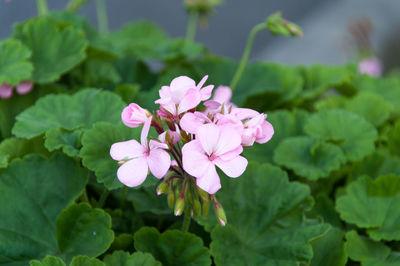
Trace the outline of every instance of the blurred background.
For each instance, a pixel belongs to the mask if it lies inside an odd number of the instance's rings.
[[[265,20],[267,16],[276,11],[281,11],[285,18],[296,23],[301,26],[304,32],[304,38],[289,38],[271,36],[266,30],[256,37],[251,59],[274,61],[287,64],[309,64],[313,63],[336,64],[342,64],[351,60],[359,60],[365,45],[369,51],[382,60],[386,70],[396,66],[400,60],[400,0],[284,0],[278,1],[256,0],[247,1],[239,0],[225,0],[208,19],[207,26],[198,28],[196,41],[203,43],[214,53],[238,59],[243,51],[248,34],[253,26]],[[185,36],[188,15],[183,7],[183,0],[107,0],[107,8],[110,30],[117,29],[129,21],[141,19],[148,19],[157,23],[173,37]],[[37,15],[36,0],[0,0],[0,40],[12,34],[12,24],[23,21]],[[86,16],[93,25],[97,25],[95,0],[89,0],[79,12],[82,16]],[[67,5],[68,0],[48,0],[49,10],[61,10]]]

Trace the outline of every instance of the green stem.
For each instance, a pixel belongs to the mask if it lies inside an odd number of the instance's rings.
[[[187,209],[184,213],[184,218],[182,226],[182,231],[184,232],[188,232],[190,225],[191,221],[191,217],[188,210]]]
[[[98,208],[102,208],[110,193],[110,191],[105,188],[98,202],[97,206]]]
[[[121,204],[120,204],[121,206],[122,211],[124,208],[126,196],[127,191],[127,187],[125,186],[123,186],[122,191],[121,200]]]
[[[193,42],[195,39],[196,32],[198,21],[198,12],[193,10],[191,11],[189,11],[189,19],[187,27],[186,38],[187,41],[189,41]]]
[[[98,23],[98,27],[100,32],[103,33],[108,33],[109,30],[108,25],[108,19],[106,5],[106,0],[96,0],[96,6]]]
[[[47,1],[45,0],[37,0],[37,7],[38,15],[40,16],[45,15],[48,11]]]
[[[252,48],[255,37],[258,32],[262,30],[267,29],[267,26],[265,22],[254,26],[249,35],[247,43],[243,54],[240,63],[232,80],[230,86],[230,87],[233,92],[242,75],[248,61]]]

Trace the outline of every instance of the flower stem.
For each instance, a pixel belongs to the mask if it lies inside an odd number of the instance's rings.
[[[37,7],[38,15],[40,16],[45,15],[48,11],[47,1],[45,0],[37,0]]]
[[[110,193],[110,191],[105,188],[101,196],[100,197],[100,198],[97,205],[99,205],[96,207],[101,208],[102,208]]]
[[[188,211],[189,210],[185,210],[184,214],[184,218],[182,226],[182,231],[184,232],[188,232],[190,225],[191,221],[191,217]]]
[[[97,13],[98,27],[100,32],[103,33],[108,33],[109,30],[108,25],[108,19],[106,7],[106,0],[96,0],[96,7]]]
[[[247,43],[243,54],[240,63],[232,80],[230,86],[230,87],[233,92],[242,75],[248,61],[252,48],[255,37],[259,31],[266,29],[267,29],[267,27],[266,23],[261,23],[255,26],[254,26],[249,35]]]
[[[189,11],[189,19],[187,27],[186,36],[186,40],[189,41],[193,42],[195,39],[196,32],[198,21],[198,12],[194,10],[190,10],[192,11]]]

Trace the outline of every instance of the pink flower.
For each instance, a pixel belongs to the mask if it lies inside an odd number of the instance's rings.
[[[215,166],[217,166],[227,175],[234,178],[239,176],[243,173],[247,166],[247,160],[239,154],[243,151],[241,144],[241,137],[233,128],[224,126],[220,127],[214,124],[200,125],[197,131],[196,138],[183,146],[182,150],[183,158],[183,167],[185,171],[196,178],[196,184],[202,189],[211,194],[216,193],[221,187],[220,180]]]
[[[244,130],[242,134],[242,146],[252,146],[256,142],[262,144],[268,142],[272,137],[274,133],[273,127],[270,123],[265,120],[267,116],[266,114],[260,114],[248,120],[244,124]]]
[[[160,179],[165,176],[171,164],[171,160],[169,154],[164,149],[168,149],[167,145],[154,140],[147,141],[147,138],[151,123],[151,118],[148,118],[144,124],[141,135],[141,143],[135,140],[131,140],[123,142],[116,143],[111,146],[110,153],[112,159],[120,161],[122,164],[117,171],[117,175],[120,182],[130,187],[138,186],[144,182],[148,174],[149,170],[155,177]]]
[[[185,131],[192,134],[196,134],[199,126],[204,124],[205,123],[211,123],[211,120],[204,114],[200,112],[196,112],[192,113],[188,112],[181,118],[180,123],[181,128]]]
[[[206,102],[204,104],[207,108],[205,112],[206,114],[209,113],[216,113],[221,111],[222,107],[223,104],[224,106],[224,113],[226,113],[229,109],[234,108],[237,106],[230,102],[232,95],[232,91],[229,87],[225,86],[219,86],[215,91],[213,99]]]
[[[16,90],[18,94],[26,94],[30,92],[33,88],[33,82],[23,81],[17,85]],[[2,98],[6,99],[11,97],[13,92],[14,87],[13,86],[6,83],[2,83],[4,84],[0,85],[0,98]]]
[[[372,57],[373,58],[368,58],[363,60],[359,62],[358,67],[358,69],[359,73],[364,74],[369,74],[367,75],[378,77],[382,75],[383,67],[381,62],[378,58]]]
[[[132,103],[128,105],[130,106],[125,107],[121,115],[122,122],[127,126],[133,128],[138,127],[144,123],[151,115],[149,111],[145,110],[135,103]]]
[[[177,116],[182,113],[194,108],[202,101],[209,99],[214,86],[210,85],[203,88],[202,87],[209,76],[205,76],[196,87],[195,81],[185,76],[181,76],[172,80],[170,86],[164,86],[160,89],[159,93],[160,97],[155,103],[160,104],[162,109],[164,109],[173,115]]]

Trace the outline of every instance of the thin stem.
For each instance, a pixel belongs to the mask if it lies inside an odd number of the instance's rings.
[[[125,186],[123,186],[122,191],[121,197],[121,201],[120,206],[123,211],[125,203],[125,202],[127,190],[127,187]]]
[[[38,15],[40,16],[45,15],[48,11],[47,1],[45,0],[37,0],[37,7]]]
[[[110,193],[110,191],[105,188],[98,202],[97,206],[98,208],[102,208]]]
[[[108,25],[108,19],[106,7],[106,0],[96,0],[96,7],[97,13],[98,27],[100,32],[103,33],[108,33],[109,30]]]
[[[194,10],[190,10],[192,11],[189,11],[189,19],[187,27],[186,36],[186,40],[189,41],[194,42],[196,33],[198,21],[198,12]]]
[[[184,218],[182,226],[182,231],[184,232],[188,232],[190,225],[191,221],[191,217],[188,211],[185,211],[184,214]]]
[[[253,28],[250,33],[248,39],[246,46],[239,65],[233,78],[230,85],[231,90],[234,91],[234,90],[242,75],[248,61],[252,48],[255,37],[258,32],[262,30],[267,29],[267,27],[266,23],[261,23],[253,27]]]

